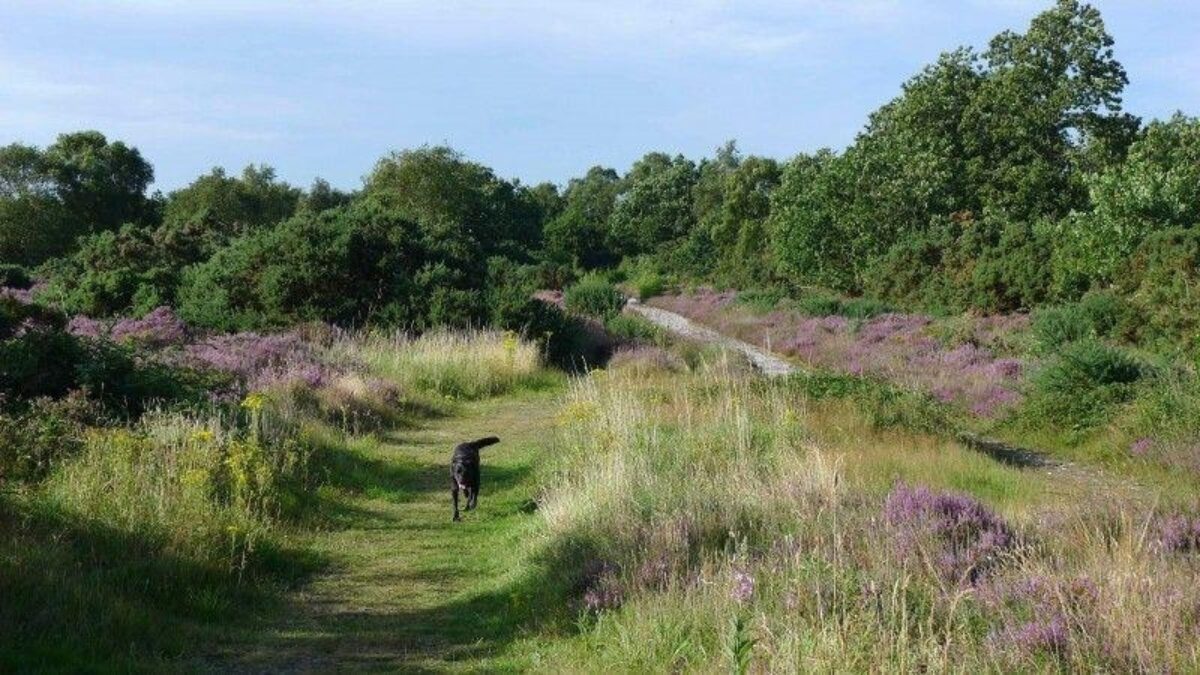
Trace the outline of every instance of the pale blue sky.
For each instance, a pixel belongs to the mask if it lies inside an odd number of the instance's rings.
[[[333,0],[1,0],[0,5],[0,142],[50,143],[58,132],[92,127],[139,147],[156,168],[158,188],[174,189],[217,164],[235,170],[251,162],[269,162],[288,180],[305,186],[319,174],[340,187],[356,187],[378,157],[391,149],[446,142],[508,177],[561,182],[597,163],[623,169],[648,150],[662,150],[700,157],[731,137],[746,151],[780,157],[849,142],[870,111],[896,94],[901,82],[945,50],[964,44],[980,46],[1004,28],[1021,28],[1051,0],[767,0],[717,1]],[[1130,78],[1125,108],[1144,117],[1166,116],[1177,109],[1200,115],[1200,3],[1195,0],[1097,0]]]

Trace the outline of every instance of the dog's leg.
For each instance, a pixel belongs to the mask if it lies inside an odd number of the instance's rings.
[[[453,517],[453,521],[460,521],[461,519],[459,508],[459,490],[456,482],[452,487]]]
[[[468,487],[466,491],[466,498],[467,502],[466,507],[467,511],[474,510],[476,505],[476,500],[477,488],[473,487]]]

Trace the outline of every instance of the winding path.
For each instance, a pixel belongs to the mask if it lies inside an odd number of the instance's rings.
[[[998,439],[983,436],[964,430],[954,434],[954,438],[964,446],[987,455],[999,462],[1023,468],[1040,470],[1068,481],[1092,485],[1105,490],[1135,488],[1129,480],[1117,480],[1099,469],[1060,459],[1044,451],[1016,446]],[[672,333],[688,339],[722,346],[741,353],[760,371],[769,377],[782,376],[807,371],[802,367],[752,344],[720,333],[673,312],[641,303],[632,298],[626,308]]]
[[[747,342],[722,334],[694,322],[676,313],[643,304],[631,299],[627,308],[666,330],[686,338],[712,344],[716,344],[743,354],[758,370],[769,376],[787,375],[801,371],[799,367],[775,355]]]

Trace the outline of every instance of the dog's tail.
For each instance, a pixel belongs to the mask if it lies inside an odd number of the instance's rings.
[[[474,441],[468,444],[477,449],[480,449],[500,442],[500,438],[493,436],[482,438]]]

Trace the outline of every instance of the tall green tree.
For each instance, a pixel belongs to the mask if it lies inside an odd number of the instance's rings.
[[[34,147],[16,144],[0,148],[0,262],[27,265],[35,264],[64,251],[82,230],[82,225],[72,217],[56,194],[56,184],[42,152]]]
[[[829,150],[822,150],[813,155],[799,155],[784,167],[779,186],[772,195],[768,229],[779,275],[791,284],[816,284],[844,290],[853,290],[858,288],[858,264],[853,237],[844,211],[853,202],[856,175],[851,162]]]
[[[1059,0],[1054,7],[1034,18],[1025,34],[1007,31],[994,37],[984,55],[987,74],[962,121],[962,136],[968,160],[966,172],[985,205],[1020,220],[1062,216],[1087,204],[1080,165],[1092,168],[1120,159],[1137,129],[1139,121],[1121,111],[1121,95],[1128,80],[1123,66],[1114,58],[1113,42],[1096,7],[1074,0]]]
[[[144,193],[153,177],[153,170],[136,149],[119,142],[110,142],[99,132],[90,131],[60,135],[54,144],[44,150],[16,143],[0,149],[0,261],[34,265],[72,250],[78,237],[85,234],[113,230],[126,222],[151,223],[155,216],[154,206]]]
[[[1092,285],[1113,283],[1130,256],[1144,239],[1152,233],[1173,228],[1188,229],[1200,226],[1200,120],[1176,113],[1171,119],[1150,123],[1130,147],[1125,161],[1112,165],[1102,172],[1089,174],[1086,181],[1093,209],[1063,220],[1058,228],[1055,273],[1057,284],[1065,295],[1078,295]]]
[[[366,182],[364,193],[420,225],[431,245],[462,259],[480,261],[497,254],[519,259],[527,259],[541,247],[540,208],[530,195],[513,183],[499,178],[487,167],[467,160],[451,148],[438,146],[395,152],[380,160]]]
[[[698,179],[695,163],[681,156],[672,156],[657,152],[648,154],[635,163],[623,180],[623,190],[619,196],[609,221],[610,240],[615,251],[626,256],[657,252],[667,243],[676,242],[687,236],[696,224],[692,201],[692,191]]]
[[[592,269],[615,264],[617,257],[610,247],[608,233],[608,223],[616,204],[617,196],[621,189],[621,179],[615,170],[597,166],[591,168],[583,178],[572,179],[564,192],[561,211],[545,225],[545,246],[548,257],[552,260],[586,269]]]
[[[141,155],[138,150],[119,141],[111,142],[99,131],[84,131],[59,136],[45,151],[45,162],[55,183],[55,190],[67,210],[91,232],[115,229],[125,223],[145,223],[150,214],[146,191],[154,176],[153,168]]]
[[[274,169],[265,165],[249,165],[237,176],[230,176],[221,168],[214,168],[185,187],[169,194],[165,205],[162,225],[155,238],[177,258],[186,264],[206,258],[231,239],[251,231],[275,224],[293,215],[298,207],[302,191],[278,179]]]

